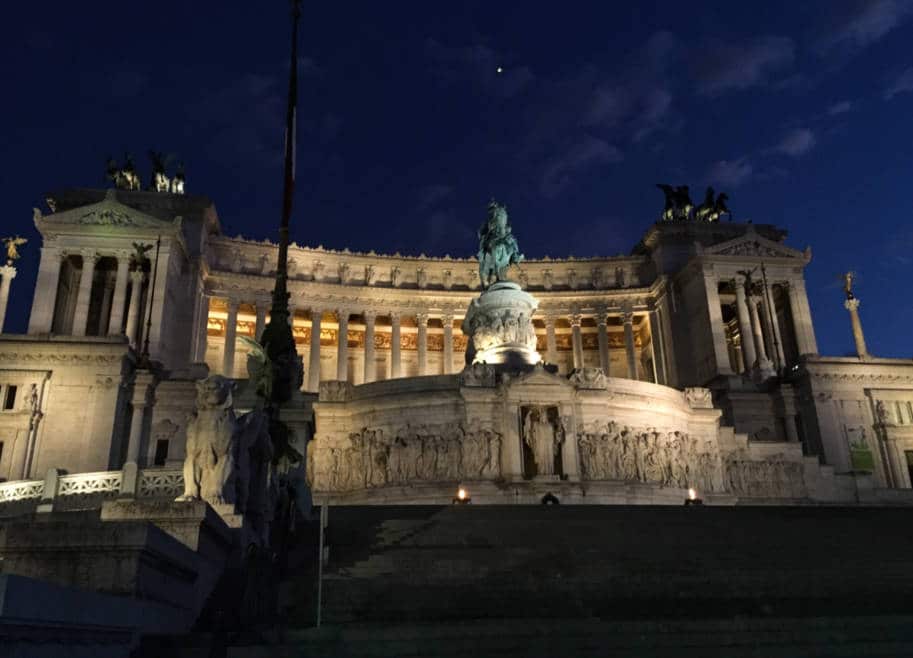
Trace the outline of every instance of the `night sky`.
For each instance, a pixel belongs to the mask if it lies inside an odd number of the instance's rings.
[[[729,2],[363,2],[304,2],[301,35],[298,171],[292,238],[301,244],[400,253],[469,256],[476,250],[474,233],[492,196],[506,203],[521,247],[528,257],[627,253],[658,215],[664,199],[654,183],[690,184],[696,201],[708,183],[728,193],[736,221],[777,224],[789,230],[789,245],[814,249],[807,284],[822,354],[852,353],[852,339],[837,275],[848,268],[859,272],[858,297],[871,353],[909,358],[913,292],[913,2],[905,0],[737,3]],[[14,286],[6,331],[25,331],[40,244],[30,216],[48,191],[71,186],[104,187],[105,156],[132,151],[147,183],[149,148],[173,154],[186,163],[188,192],[207,195],[215,202],[225,234],[274,239],[281,207],[282,147],[289,39],[287,2],[19,2],[4,9],[0,40],[3,80],[0,186],[3,234],[19,232],[29,238]]]

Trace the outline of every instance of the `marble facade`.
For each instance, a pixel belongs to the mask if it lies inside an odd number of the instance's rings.
[[[293,332],[304,367],[303,387],[288,411],[317,492],[357,501],[381,481],[393,488],[481,477],[501,481],[553,478],[573,483],[630,481],[672,490],[691,483],[723,496],[822,497],[834,473],[856,472],[863,443],[872,454],[871,474],[878,488],[910,488],[913,434],[913,361],[820,357],[803,278],[812,253],[786,246],[786,231],[764,224],[659,222],[627,256],[529,260],[513,272],[514,280],[539,303],[529,326],[537,352],[551,371],[537,371],[537,385],[463,368],[468,339],[462,329],[467,310],[480,293],[476,259],[360,253],[291,245],[289,267]],[[238,379],[238,409],[254,403],[246,384],[246,348],[241,337],[258,337],[268,320],[277,248],[274,243],[223,235],[214,204],[204,197],[121,190],[69,190],[52,195],[54,213],[35,211],[34,221],[42,237],[41,258],[27,335],[0,334],[0,403],[11,402],[0,411],[0,479],[37,480],[53,467],[76,473],[116,470],[129,462],[146,469],[181,467],[195,382],[210,373]],[[552,467],[524,452],[521,427],[528,416],[561,441]],[[150,358],[162,366],[154,376],[135,367],[147,339]],[[133,262],[133,243],[154,244],[161,240],[145,265]],[[339,467],[358,445],[359,466]],[[384,474],[369,464],[383,452]]]

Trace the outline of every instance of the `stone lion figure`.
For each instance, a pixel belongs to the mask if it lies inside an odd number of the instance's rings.
[[[201,498],[212,504],[236,503],[236,479],[238,469],[236,443],[239,425],[232,407],[234,383],[220,375],[212,375],[197,382],[196,409],[187,427],[186,455],[184,465],[184,494],[176,500],[183,501]]]

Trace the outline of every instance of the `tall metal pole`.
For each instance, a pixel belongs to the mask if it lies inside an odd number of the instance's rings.
[[[267,407],[276,409],[291,398],[293,388],[299,387],[300,372],[293,334],[288,322],[289,315],[287,281],[289,230],[295,179],[296,116],[297,94],[297,39],[300,14],[300,0],[292,0],[292,24],[288,99],[285,134],[285,169],[283,195],[283,208],[279,230],[279,247],[275,282],[271,303],[270,321],[259,340],[273,365],[272,379],[273,383],[270,399],[265,401]],[[278,413],[273,413],[274,420],[278,420]]]

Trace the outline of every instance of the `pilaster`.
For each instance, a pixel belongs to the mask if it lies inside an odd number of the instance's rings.
[[[122,250],[116,252],[117,263],[116,278],[109,318],[108,329],[108,335],[118,335],[123,334],[124,326],[124,308],[126,301],[127,288],[129,272],[130,258],[130,251]]]
[[[82,258],[82,266],[73,323],[73,336],[85,336],[88,319],[95,266],[99,256],[94,250],[84,250],[81,252]]]

